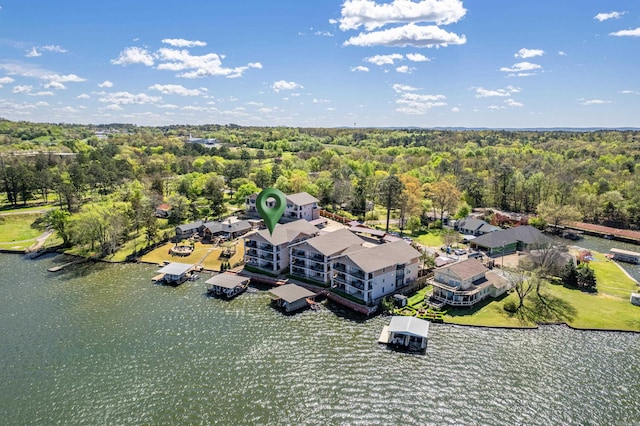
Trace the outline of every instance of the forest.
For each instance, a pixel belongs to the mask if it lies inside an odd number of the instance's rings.
[[[49,211],[44,221],[59,234],[65,245],[82,246],[105,255],[118,250],[125,242],[137,239],[142,246],[163,238],[173,225],[197,218],[223,216],[244,208],[244,197],[271,185],[287,193],[306,191],[319,199],[323,208],[354,218],[388,222],[388,216],[395,218],[400,230],[434,226],[447,215],[462,217],[475,207],[527,214],[531,225],[558,224],[568,219],[636,230],[640,217],[640,184],[636,163],[640,157],[640,132],[631,130],[573,131],[536,131],[334,128],[247,127],[228,125],[141,127],[127,124],[81,125],[17,122],[0,119],[0,207],[4,210],[36,206],[60,207]],[[155,210],[162,202],[172,206],[168,220],[156,218]],[[190,137],[218,139],[214,148],[189,142]]]

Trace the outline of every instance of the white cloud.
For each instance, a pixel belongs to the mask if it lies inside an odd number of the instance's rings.
[[[103,88],[109,88],[113,87],[113,83],[111,81],[107,80],[106,80],[103,82],[98,84],[98,87]]]
[[[13,78],[6,76],[0,78],[0,88],[2,88],[4,84],[9,84],[14,82],[15,81]]]
[[[112,104],[110,105],[109,105],[105,108],[108,110],[116,111],[123,110],[123,109],[120,105],[116,104]]]
[[[412,93],[403,93],[402,96],[395,101],[400,106],[395,110],[401,113],[413,115],[420,115],[425,113],[432,108],[442,106],[447,106],[446,102],[442,102],[447,98],[443,95],[423,95]]]
[[[358,71],[361,72],[368,72],[369,70],[369,68],[364,66],[358,66],[354,67],[351,67],[351,71],[354,72]]]
[[[40,91],[38,92],[32,93],[28,93],[29,96],[54,96],[54,93],[50,91]]]
[[[37,101],[35,105],[39,107],[48,107],[49,105],[50,104],[44,101]]]
[[[334,25],[338,23],[338,20],[331,18],[333,19],[329,19],[329,23],[333,25]]]
[[[419,53],[409,53],[405,55],[407,59],[414,62],[427,62],[431,59]]]
[[[625,94],[629,94],[640,95],[640,92],[629,90],[623,90],[618,93]],[[1,78],[0,81],[1,83]]]
[[[413,72],[416,68],[409,67],[405,65],[403,66],[397,67],[396,70],[399,73],[409,74]]]
[[[38,57],[42,55],[36,48],[37,47],[31,47],[33,48],[24,55],[27,57]]]
[[[367,33],[362,33],[342,43],[346,46],[386,46],[403,47],[410,46],[422,48],[445,47],[451,44],[460,45],[466,43],[466,37],[448,32],[436,26],[419,26],[412,23],[404,26],[378,31]]]
[[[373,30],[394,23],[425,22],[432,22],[443,25],[458,22],[466,13],[461,0],[424,0],[416,2],[408,0],[395,0],[390,3],[379,4],[371,0],[346,0],[343,4],[339,21],[341,31],[354,30],[364,26],[367,31]]]
[[[640,37],[640,27],[635,29],[629,30],[623,30],[611,33],[608,35],[620,37],[626,36],[635,37]]]
[[[488,107],[488,109],[493,110],[501,110],[507,108],[503,106],[492,105]]]
[[[493,97],[506,97],[511,96],[512,93],[516,93],[520,92],[520,88],[515,87],[511,86],[508,86],[504,89],[499,89],[493,90],[489,89],[485,89],[481,87],[476,88],[476,98]]]
[[[503,67],[499,70],[505,72],[517,73],[521,73],[527,71],[537,70],[542,68],[542,66],[528,62],[520,62],[515,64],[511,67]],[[532,75],[531,73],[526,75]],[[523,74],[522,76],[527,76]]]
[[[40,46],[40,49],[52,52],[61,53],[67,53],[67,50],[57,45],[43,45],[45,46]]]
[[[159,96],[150,96],[144,93],[134,94],[124,91],[126,92],[118,92],[105,94],[104,97],[100,98],[98,101],[106,103],[122,105],[129,104],[145,104],[158,102],[163,99]]]
[[[288,90],[301,89],[304,87],[303,86],[297,83],[292,81],[288,82],[284,80],[281,80],[276,82],[271,86],[274,91],[278,92],[282,90]]]
[[[452,107],[451,110],[451,112],[458,113],[456,112],[460,112],[460,108],[456,107]]]
[[[619,12],[613,11],[615,12],[605,13],[599,13],[593,18],[601,22],[611,19],[617,19],[621,17],[627,13],[626,11],[620,12]]]
[[[225,76],[229,78],[234,78],[239,77],[247,70],[251,68],[261,69],[263,64],[257,63],[250,63],[245,66],[233,68],[226,68],[222,66],[222,60],[224,56],[213,53],[197,56],[192,55],[186,50],[180,50],[165,48],[160,48],[156,54],[157,58],[162,61],[167,61],[158,65],[156,69],[177,71],[192,70],[188,72],[180,73],[176,76],[187,78],[195,78],[209,76]]]
[[[612,102],[613,101],[597,99],[584,100],[586,99],[581,99],[582,101],[581,105],[592,105],[611,104]]]
[[[412,86],[401,84],[393,84],[393,86],[392,87],[395,92],[400,93],[407,91],[415,91],[419,89],[417,88]]]
[[[140,63],[145,65],[150,66],[154,65],[154,59],[152,54],[145,49],[137,47],[128,47],[120,53],[117,59],[112,59],[111,62],[113,64],[127,66],[125,65]]]
[[[66,86],[58,81],[51,81],[43,86],[48,89],[54,88],[52,89],[62,90],[66,89]]]
[[[196,96],[203,95],[208,89],[188,89],[180,85],[175,85],[169,84],[165,85],[155,84],[149,87],[150,90],[155,90],[159,91],[164,94],[186,96]]]
[[[558,55],[563,56],[567,56],[567,53],[563,51],[558,51]]]
[[[330,103],[331,101],[327,99],[319,99],[315,98],[311,101],[314,103]]]
[[[508,106],[513,107],[520,107],[524,106],[524,104],[516,101],[510,98],[510,99],[505,100],[505,102]]]
[[[69,113],[75,113],[79,112],[78,110],[70,106],[67,106],[60,109],[56,109],[62,112]]]
[[[385,65],[393,65],[395,60],[401,60],[404,58],[402,54],[393,53],[395,54],[377,55],[369,57],[364,58],[364,61],[380,66]]]
[[[85,99],[90,99],[90,96],[88,94],[84,93],[81,94],[76,97],[78,99],[82,99],[87,100]]]
[[[15,85],[12,91],[14,94],[29,93],[34,88],[30,85]]]
[[[540,49],[531,49],[523,48],[518,51],[518,52],[514,54],[514,57],[523,59],[535,57],[544,55],[544,51]]]
[[[74,74],[68,74],[64,75],[54,74],[46,74],[40,78],[52,81],[64,83],[65,82],[83,82],[87,80]]]
[[[317,36],[332,37],[334,36],[334,34],[328,31],[317,31],[313,34]]]
[[[203,47],[207,45],[207,43],[202,41],[195,40],[191,41],[192,40],[178,39],[164,39],[163,38],[162,43],[168,44],[175,47]]]

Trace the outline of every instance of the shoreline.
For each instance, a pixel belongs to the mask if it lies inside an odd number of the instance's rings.
[[[461,324],[445,320],[440,323],[452,326],[471,327],[502,330],[535,330],[541,327],[550,326],[565,326],[575,331],[598,332],[608,332],[625,333],[640,334],[640,330],[628,330],[608,328],[603,328],[577,327],[565,322],[553,322],[541,323],[529,326],[525,325],[520,326],[516,325],[494,325],[472,324]],[[148,265],[159,265],[154,262],[144,261],[138,258],[127,261],[111,261],[98,259],[65,253],[57,250],[52,250],[47,253],[54,253],[60,255],[70,256],[76,258],[83,258],[90,260],[98,261],[109,264],[119,264],[134,263]],[[0,254],[26,255],[25,250],[18,250],[0,249]],[[636,280],[632,278],[624,268],[616,262],[614,262],[620,271],[632,280],[638,284]],[[222,272],[203,268],[202,271],[213,273],[220,273]],[[372,316],[366,316],[367,319]]]

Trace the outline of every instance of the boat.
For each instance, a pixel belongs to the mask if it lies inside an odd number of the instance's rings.
[[[614,239],[614,236],[611,234],[606,234],[602,237],[605,239],[612,240]]]

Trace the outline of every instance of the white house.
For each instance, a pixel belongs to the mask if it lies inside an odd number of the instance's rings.
[[[295,244],[290,245],[290,274],[324,283],[330,283],[330,258],[334,257],[341,254],[347,250],[356,250],[361,249],[365,241],[346,229],[342,229],[305,240]]]
[[[267,229],[252,232],[244,236],[244,258],[245,264],[251,267],[258,268],[268,273],[277,274],[289,270],[289,245],[311,238],[319,234],[319,230],[304,219],[282,225],[277,224],[271,235]]]
[[[331,286],[346,293],[368,305],[376,303],[382,298],[393,293],[417,279],[420,253],[403,240],[347,252],[334,258],[332,264]]]
[[[432,298],[447,305],[454,306],[470,307],[490,296],[497,297],[503,294],[508,288],[508,281],[503,277],[488,269],[480,262],[474,258],[472,258],[436,269],[434,278],[431,283],[433,287]]]
[[[318,205],[319,200],[306,192],[301,192],[299,193],[286,195],[286,204],[284,213],[280,221],[285,222],[293,220],[303,219],[310,221],[319,219],[319,213],[320,209]],[[245,199],[245,209],[248,214],[257,214],[256,203],[257,194],[252,194]],[[273,207],[274,202],[267,202],[268,207]]]

